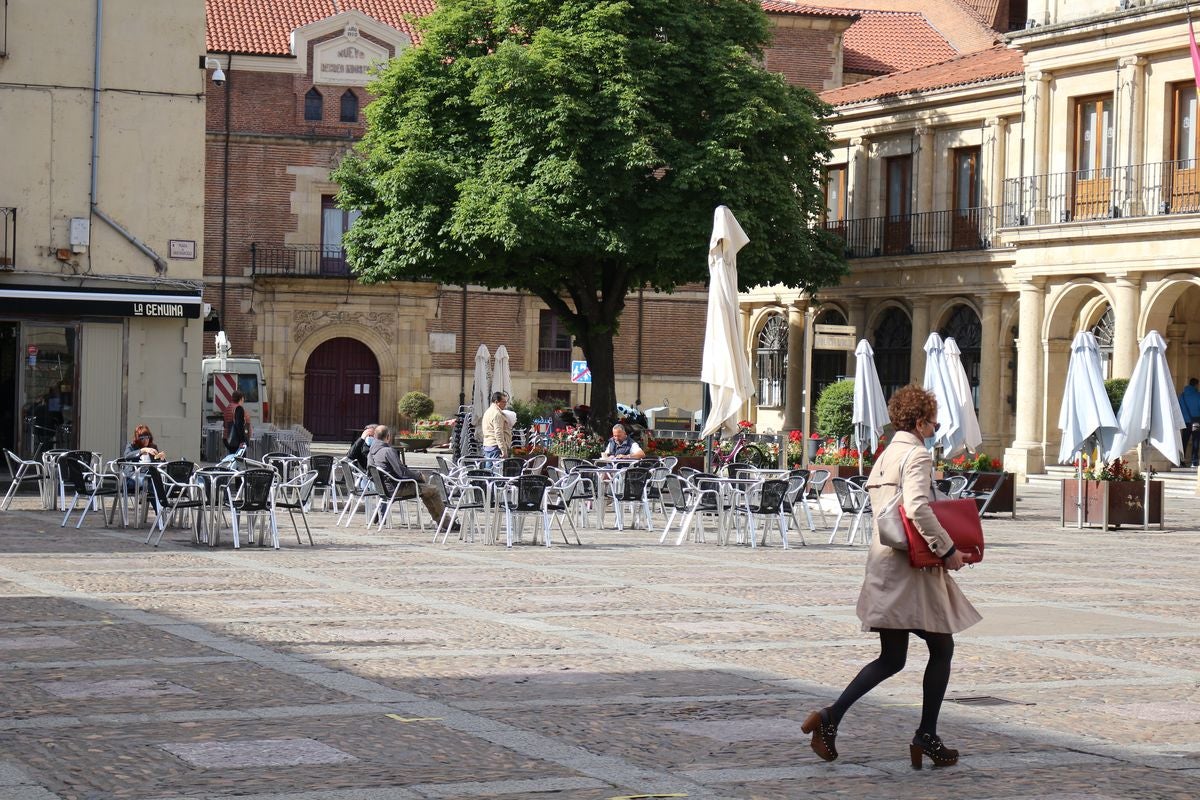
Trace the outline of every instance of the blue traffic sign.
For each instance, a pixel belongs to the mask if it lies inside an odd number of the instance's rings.
[[[587,361],[583,360],[572,361],[571,368],[571,382],[576,383],[591,383],[592,379],[590,371],[588,367]]]

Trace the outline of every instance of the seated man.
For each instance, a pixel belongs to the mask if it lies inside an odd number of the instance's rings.
[[[368,464],[368,459],[371,447],[373,443],[377,425],[368,423],[364,428],[361,436],[351,446],[346,457],[362,470],[366,471]]]
[[[601,456],[603,460],[627,460],[644,458],[645,454],[641,447],[630,437],[624,425],[618,423],[612,427],[612,436],[609,440]]]
[[[391,444],[392,436],[391,430],[385,425],[377,425],[374,431],[374,439],[369,452],[369,463],[397,478],[414,480],[418,483],[420,498],[436,523],[440,521],[444,511],[445,500],[439,489],[426,483],[422,477],[408,468],[403,462]],[[450,531],[457,531],[460,525],[456,522],[451,526]],[[401,493],[401,497],[407,496]]]

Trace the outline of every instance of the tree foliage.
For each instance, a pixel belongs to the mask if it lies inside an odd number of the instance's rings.
[[[523,289],[534,293],[559,315],[584,351],[593,375],[593,424],[604,429],[615,414],[612,342],[628,294],[641,286],[666,291],[707,277],[707,247],[714,207],[728,204],[752,241],[738,256],[741,287],[778,283],[813,289],[835,282],[844,269],[839,248],[814,222],[824,202],[817,177],[829,145],[819,100],[759,67],[770,24],[755,0],[445,0],[421,22],[422,42],[385,66],[372,85],[366,137],[336,172],[342,206],[363,212],[344,240],[347,256],[364,281],[405,277]]]

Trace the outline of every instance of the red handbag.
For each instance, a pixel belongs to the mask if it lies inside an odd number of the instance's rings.
[[[977,506],[973,498],[931,501],[928,505],[950,537],[965,563],[978,563],[983,559],[984,549],[983,533]],[[911,565],[915,568],[943,567],[942,559],[931,551],[924,537],[920,534],[911,520],[902,509],[901,518],[909,544],[907,551]]]

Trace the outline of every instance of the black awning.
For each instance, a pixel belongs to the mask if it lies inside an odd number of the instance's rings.
[[[201,317],[203,304],[200,292],[128,289],[19,285],[0,285],[0,312],[73,316],[93,316],[197,319]]]

